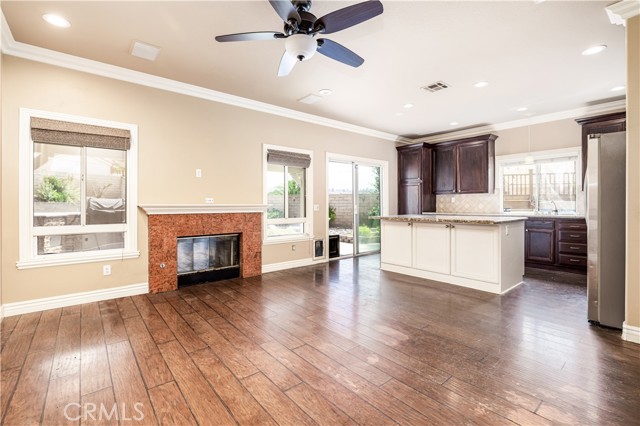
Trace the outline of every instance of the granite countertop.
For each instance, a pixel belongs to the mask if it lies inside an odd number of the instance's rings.
[[[405,215],[383,216],[378,218],[382,220],[405,222],[441,223],[459,223],[463,224],[494,225],[522,221],[526,220],[527,216],[487,215],[461,214],[424,213],[420,215]]]

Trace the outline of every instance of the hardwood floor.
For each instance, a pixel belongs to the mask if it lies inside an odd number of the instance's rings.
[[[620,340],[620,332],[591,326],[587,323],[585,276],[528,270],[525,284],[502,296],[380,271],[378,255],[262,275],[188,287],[170,293],[137,296],[5,318],[1,329],[1,407],[2,425],[187,424],[214,425],[238,424],[251,425],[449,425],[640,424],[640,346]]]

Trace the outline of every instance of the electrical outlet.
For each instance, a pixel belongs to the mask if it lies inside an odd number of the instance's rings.
[[[202,176],[202,170],[198,168],[196,169],[195,170],[195,175],[197,178],[201,178]]]
[[[509,225],[505,225],[505,235],[508,236],[509,234]]]
[[[320,209],[320,205],[318,204],[314,204],[313,206],[313,210],[315,211],[319,211]]]
[[[455,197],[451,197],[451,203],[455,203]]]
[[[106,276],[111,275],[111,265],[103,265],[103,275]]]
[[[205,203],[208,204],[214,204],[214,198],[210,197],[206,197],[205,199]]]

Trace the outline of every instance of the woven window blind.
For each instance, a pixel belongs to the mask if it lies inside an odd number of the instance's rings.
[[[31,117],[31,134],[33,142],[42,143],[77,146],[121,150],[129,150],[131,136],[129,130],[92,125],[68,122],[43,118]]]
[[[267,152],[267,163],[287,166],[294,167],[306,168],[310,167],[311,159],[310,155],[306,154],[278,150],[268,149]]]

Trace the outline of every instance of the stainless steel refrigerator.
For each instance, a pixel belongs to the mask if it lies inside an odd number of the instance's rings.
[[[588,270],[588,283],[587,287],[588,303],[588,320],[593,323],[621,329],[623,324],[625,313],[625,178],[626,141],[625,132],[594,135],[588,142],[587,179]]]

